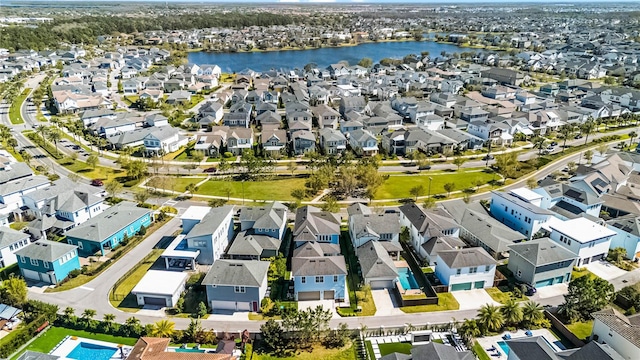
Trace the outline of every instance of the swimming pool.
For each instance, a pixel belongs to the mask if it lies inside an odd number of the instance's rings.
[[[503,341],[502,341],[497,342],[497,343],[501,349],[504,354],[507,355],[509,354],[510,349],[508,345]]]
[[[404,290],[414,289],[418,289],[420,288],[413,274],[410,270],[409,268],[404,268],[404,267],[398,269],[399,279],[400,283]]]
[[[110,347],[88,343],[81,342],[65,357],[69,359],[84,360],[108,360],[115,355],[118,350],[119,349]]]
[[[192,348],[177,348],[176,347],[175,352],[184,353],[203,353],[206,351],[204,350]]]

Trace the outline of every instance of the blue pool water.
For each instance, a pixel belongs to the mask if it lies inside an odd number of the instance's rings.
[[[206,350],[195,349],[191,349],[187,348],[183,349],[182,348],[179,348],[175,349],[175,352],[184,353],[204,353],[205,351]]]
[[[502,341],[497,342],[497,343],[501,349],[504,354],[507,355],[508,355],[510,350],[508,345],[503,341]]]
[[[399,280],[403,289],[407,290],[412,289],[418,289],[420,288],[413,274],[410,270],[409,268],[399,268],[398,270],[399,276]]]
[[[65,357],[71,359],[84,360],[109,360],[119,350],[116,348],[109,347],[82,342],[74,348],[72,352]]]
[[[497,342],[497,343],[505,355],[508,355],[510,350],[507,344],[503,341],[502,341]],[[559,341],[555,341],[557,342],[554,342],[554,345],[561,350],[566,350],[565,346]],[[542,337],[545,342],[553,349],[553,345],[549,343],[549,341],[544,337]]]

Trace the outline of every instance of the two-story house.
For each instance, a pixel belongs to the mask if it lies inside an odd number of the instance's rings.
[[[234,206],[224,206],[216,208],[203,207],[199,206],[191,206],[181,217],[183,225],[183,231],[188,248],[199,250],[199,254],[196,259],[197,263],[208,265],[213,263],[219,259],[223,254],[233,237],[234,231],[233,220]]]
[[[250,104],[241,101],[231,106],[229,113],[224,115],[223,120],[225,126],[233,127],[248,128],[250,123],[253,106]]]
[[[563,183],[558,183],[536,188],[532,190],[542,196],[540,207],[550,210],[556,213],[558,217],[565,219],[578,216],[583,213],[599,218],[601,208],[604,201],[596,193],[567,184]]]
[[[339,154],[345,151],[347,143],[347,139],[343,133],[335,129],[325,127],[319,131],[320,143],[320,149],[327,155],[332,155]]]
[[[142,227],[148,228],[153,222],[152,211],[148,209],[139,207],[134,203],[125,201],[111,207],[81,224],[65,232],[67,244],[76,245],[80,254],[88,256],[92,255],[98,252],[102,255],[118,246],[125,237],[131,237],[137,234]]]
[[[266,261],[240,260],[233,260],[221,259],[212,264],[201,284],[205,287],[208,304],[213,311],[246,311],[259,312],[262,299],[266,296],[267,286],[268,288],[267,277],[270,263]]]
[[[549,237],[556,242],[564,246],[579,257],[576,266],[583,266],[591,262],[601,260],[605,258],[610,248],[611,240],[617,233],[610,229],[585,218],[581,217],[564,221],[554,221],[548,225],[551,231]]]
[[[627,254],[627,258],[634,261],[640,257],[640,217],[636,214],[629,214],[607,221],[607,228],[616,232],[616,235],[611,238],[610,248],[614,249],[615,248],[621,247],[625,249]]]
[[[312,241],[323,243],[339,244],[340,230],[340,225],[341,221],[338,215],[325,211],[319,209],[312,206],[304,206],[297,209],[293,232],[293,238],[296,248],[307,242]]]
[[[626,316],[613,308],[609,308],[592,314],[594,320],[592,332],[590,339],[594,342],[601,344],[606,344],[625,359],[637,359],[640,352],[640,314],[636,314],[631,316]]]
[[[393,287],[398,277],[398,270],[394,264],[394,260],[390,255],[387,249],[382,243],[374,240],[370,240],[357,249],[357,255],[365,284],[369,285],[372,289],[389,289]]]
[[[401,229],[400,218],[399,214],[395,213],[376,214],[370,213],[368,214],[356,214],[349,216],[348,223],[349,232],[354,248],[357,248],[370,240],[383,241],[399,242],[399,234]]]
[[[26,279],[51,284],[56,284],[65,279],[71,271],[80,269],[80,264],[77,250],[77,246],[45,240],[40,240],[18,250],[16,254],[21,275]]]
[[[340,113],[331,107],[325,104],[321,104],[316,107],[312,108],[313,116],[317,119],[320,129],[326,128],[337,129],[339,121],[341,117]]]
[[[239,219],[240,223],[240,231],[252,230],[254,234],[264,235],[276,238],[282,240],[286,230],[287,214],[287,207],[279,202],[272,202],[262,206],[248,207],[243,207],[240,211]]]
[[[490,210],[492,216],[512,229],[521,233],[530,239],[554,216],[551,211],[541,208],[542,195],[525,188],[518,188],[507,191],[493,191],[492,194]]]
[[[294,283],[294,296],[296,301],[313,300],[330,300],[343,301],[348,298],[346,290],[346,280],[347,270],[345,260],[343,256],[318,256],[314,257],[292,257],[292,276]]]
[[[263,129],[260,136],[262,149],[266,152],[270,154],[282,154],[286,150],[287,142],[287,134],[285,130],[279,129]]]
[[[300,130],[292,133],[291,135],[293,152],[297,155],[301,155],[310,152],[314,152],[316,149],[316,139],[314,133],[310,131],[304,130]]]
[[[243,151],[250,150],[253,148],[254,139],[253,128],[230,128],[227,134],[227,145],[226,143],[227,151],[236,156],[242,155]]]
[[[26,246],[30,243],[28,234],[11,229],[11,228],[2,226],[0,229],[0,269],[16,263],[17,261],[15,254],[18,250]]]
[[[182,147],[187,145],[189,138],[180,136],[178,130],[170,126],[164,126],[156,128],[144,137],[143,140],[145,151],[149,154],[158,156],[176,151]]]
[[[497,263],[483,248],[472,248],[442,251],[438,253],[436,260],[435,274],[442,284],[447,285],[449,291],[453,291],[488,288],[493,287],[496,267]]]
[[[348,138],[348,142],[351,148],[357,155],[362,156],[374,156],[378,154],[378,140],[370,131],[361,129],[362,130],[355,130],[350,132]]]
[[[198,114],[200,118],[204,118],[210,116],[212,117],[215,124],[219,124],[223,118],[224,112],[223,107],[221,103],[212,101],[208,101],[199,108]]]
[[[510,246],[510,255],[508,264],[508,268],[514,275],[516,279],[522,282],[527,283],[538,288],[555,284],[568,283],[571,279],[571,272],[576,263],[577,255],[569,250],[553,241],[548,238],[542,238],[515,244]]]
[[[399,207],[400,213],[400,221],[401,225],[408,228],[411,238],[410,240],[413,247],[423,259],[427,259],[431,263],[435,258],[431,259],[431,255],[423,245],[431,240],[444,237],[451,237],[458,238],[460,231],[460,227],[456,222],[449,218],[430,212],[426,211],[414,203],[409,203]]]
[[[264,235],[255,234],[252,230],[240,231],[236,236],[226,252],[226,256],[231,259],[254,260],[260,260],[277,256],[282,243],[280,239]]]

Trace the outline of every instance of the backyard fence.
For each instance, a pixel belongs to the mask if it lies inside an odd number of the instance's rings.
[[[572,333],[553,313],[548,310],[544,311],[545,316],[549,319],[553,327],[554,327],[564,336],[576,347],[581,347],[585,345],[585,343]]]

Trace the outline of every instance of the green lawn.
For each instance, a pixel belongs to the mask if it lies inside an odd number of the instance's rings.
[[[598,277],[585,268],[574,268],[574,269],[572,272],[571,278],[574,279],[584,276],[590,276],[593,278]]]
[[[152,266],[164,251],[164,249],[153,249],[150,254],[135,267],[132,272],[127,275],[109,294],[110,299],[109,300],[112,306],[124,311],[137,311],[139,308],[135,297],[130,293],[133,289]]]
[[[12,124],[20,124],[25,123],[21,115],[20,109],[22,104],[25,100],[30,92],[31,92],[31,88],[25,88],[22,93],[18,96],[16,98],[12,103],[9,110],[9,118]]]
[[[428,196],[429,180],[431,176],[431,195],[438,194],[447,194],[443,187],[447,183],[455,183],[455,191],[463,190],[467,188],[475,187],[474,182],[479,181],[485,184],[493,180],[495,175],[480,171],[472,172],[462,172],[457,172],[430,174],[425,173],[418,175],[407,176],[403,175],[392,175],[379,189],[376,194],[376,199],[392,199],[411,198],[414,196],[409,193],[411,188],[418,185],[422,185],[424,189],[422,196]]]
[[[312,352],[304,351],[299,353],[292,357],[277,357],[252,351],[252,344],[247,344],[245,351],[246,359],[257,360],[337,360],[351,360],[356,359],[355,347],[352,343],[342,348],[336,349],[327,349],[319,344],[315,344]]]
[[[501,289],[497,288],[493,287],[495,288],[490,288],[486,289],[486,291],[492,298],[494,300],[502,304],[506,303],[509,300],[513,298],[513,295],[511,291],[502,291]],[[518,299],[514,299],[517,301],[523,301],[528,300],[528,297],[524,296]]]
[[[52,350],[55,346],[67,336],[74,336],[108,342],[116,344],[134,345],[138,339],[134,338],[119,337],[110,335],[89,333],[88,331],[76,330],[53,326],[41,336],[33,342],[22,351],[11,359],[16,359],[22,353],[27,350],[35,351],[45,353],[45,354]]]
[[[412,344],[408,343],[385,343],[383,344],[378,344],[381,356],[384,356],[396,352],[404,354],[411,354]]]
[[[481,345],[477,342],[476,341],[472,349],[477,356],[479,360],[491,360],[491,358],[486,352]]]
[[[280,180],[256,181],[248,181],[244,182],[234,181],[215,180],[209,181],[200,186],[196,193],[202,195],[227,196],[234,198],[244,198],[248,200],[279,200],[290,201],[295,199],[291,195],[291,191],[298,188],[304,188],[306,179],[302,178],[292,178],[288,177]],[[230,191],[229,195],[226,191],[227,187]]]
[[[459,304],[451,293],[439,293],[437,295],[439,299],[439,303],[436,305],[428,305],[408,306],[399,308],[404,312],[407,313],[430,312],[452,310],[459,310]]]
[[[584,340],[588,338],[591,334],[593,327],[593,320],[582,322],[576,322],[565,326],[570,330],[570,331],[580,339]]]
[[[365,340],[365,346],[367,350],[367,354],[369,359],[372,360],[376,360],[371,342],[367,340],[366,342]]]

